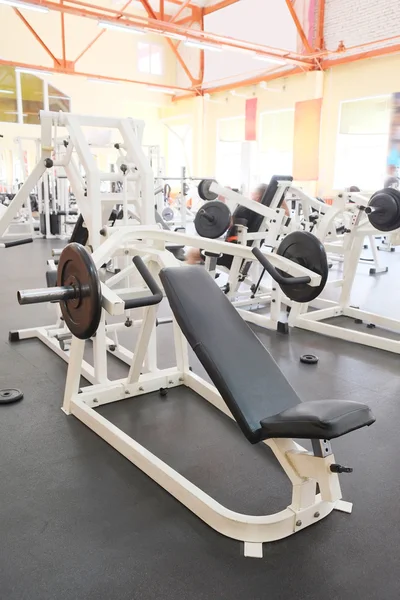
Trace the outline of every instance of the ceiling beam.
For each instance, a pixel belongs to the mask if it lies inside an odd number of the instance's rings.
[[[292,18],[294,22],[298,33],[306,51],[310,54],[312,54],[313,50],[309,42],[301,24],[293,5],[291,0],[286,0],[286,4],[288,8]]]
[[[59,64],[60,66],[60,62],[54,55],[35,30],[30,24],[27,20],[17,8],[13,8],[14,11],[28,29],[43,48],[46,52],[52,59],[54,63],[55,64]]]

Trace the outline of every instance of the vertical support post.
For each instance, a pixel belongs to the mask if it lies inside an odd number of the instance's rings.
[[[182,167],[181,180],[181,200],[180,205],[181,219],[181,223],[182,227],[186,230],[186,212],[185,191],[185,187],[186,167],[184,166]]]
[[[93,341],[93,354],[95,378],[98,383],[105,383],[108,381],[107,370],[107,347],[105,321],[105,313],[103,309],[99,326]]]
[[[63,404],[63,411],[69,415],[72,397],[78,394],[81,374],[81,368],[84,354],[85,344],[84,340],[80,340],[73,335],[70,349],[68,367]]]
[[[127,380],[127,384],[135,383],[139,380],[140,374],[146,354],[148,350],[149,344],[153,330],[155,329],[155,325],[158,306],[152,306],[144,309],[144,312],[141,327],[134,352],[134,357],[132,362]]]
[[[21,79],[21,75],[20,71],[17,69],[15,70],[16,84],[16,89],[17,111],[17,119],[19,124],[23,124],[23,105],[22,100]]]

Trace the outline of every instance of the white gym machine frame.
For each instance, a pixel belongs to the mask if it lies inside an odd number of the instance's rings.
[[[114,381],[106,379],[99,384],[79,389],[85,342],[73,337],[62,411],[69,415],[73,415],[139,468],[213,529],[226,536],[244,542],[244,556],[261,558],[263,554],[263,543],[285,538],[324,518],[335,509],[351,513],[352,503],[343,502],[338,475],[330,471],[330,467],[335,461],[329,442],[321,440],[314,454],[310,453],[291,439],[271,439],[264,442],[270,447],[292,484],[292,500],[287,508],[273,515],[253,516],[234,512],[219,503],[101,415],[95,409],[100,406],[166,388],[184,385],[198,394],[228,416],[233,417],[215,387],[190,370],[187,342],[175,320],[173,324],[176,367],[165,369],[157,369],[155,337],[158,305],[145,308],[139,335],[128,376]],[[183,234],[142,227],[127,227],[107,231],[108,239],[92,255],[98,269],[108,259],[120,251],[142,257],[152,274],[158,281],[159,269],[180,264],[165,248],[166,237],[178,241]],[[287,267],[293,275],[307,275],[311,277],[310,285],[319,285],[319,276],[272,253],[269,258],[277,268]],[[123,314],[124,300],[103,285],[103,308],[111,314]],[[230,245],[235,256],[249,260],[255,260],[250,249],[209,239],[211,251],[224,251]],[[104,329],[104,316],[99,327]],[[321,493],[316,493],[317,482]],[[147,365],[146,373],[143,364]]]

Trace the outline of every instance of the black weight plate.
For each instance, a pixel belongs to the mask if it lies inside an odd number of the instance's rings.
[[[392,231],[397,228],[400,220],[400,195],[397,190],[390,188],[385,188],[372,195],[370,200],[368,206],[375,209],[379,209],[383,212],[376,210],[368,215],[369,223],[379,231]]]
[[[319,359],[318,358],[316,355],[310,354],[305,354],[300,357],[300,362],[304,364],[317,364]]]
[[[200,198],[206,201],[213,201],[217,199],[218,195],[218,194],[215,193],[210,191],[210,185],[216,181],[211,179],[210,179],[206,179],[199,182],[198,187],[198,193],[200,197]]]
[[[19,401],[23,399],[23,394],[20,390],[11,388],[0,389],[0,405],[3,404],[10,404]]]
[[[197,232],[200,236],[213,239],[218,238],[228,229],[231,221],[231,213],[229,207],[221,201],[214,201],[213,202],[209,202],[199,209],[194,220],[194,224]]]
[[[276,253],[320,275],[321,279],[320,285],[316,287],[312,287],[307,284],[302,284],[293,286],[281,284],[281,288],[287,297],[294,301],[302,303],[307,303],[318,297],[324,288],[328,277],[329,268],[325,248],[321,243],[313,234],[303,231],[296,231],[288,235],[283,239],[278,248]],[[282,276],[287,277],[291,277],[286,273],[279,270]]]
[[[60,306],[65,322],[71,333],[80,339],[89,339],[96,332],[100,322],[102,306],[101,288],[97,270],[91,256],[84,246],[76,243],[70,243],[65,247],[60,256],[57,274],[57,286],[73,285],[78,287],[83,291],[79,298],[60,302]]]

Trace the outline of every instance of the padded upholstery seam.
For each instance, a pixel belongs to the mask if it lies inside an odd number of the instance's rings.
[[[271,424],[286,424],[289,422],[288,419],[278,419],[280,420],[275,419],[275,416],[267,417],[267,418],[260,421],[261,425],[264,422]],[[322,426],[326,427],[328,422],[319,418],[313,421],[311,421],[305,417],[296,418],[296,422],[307,423],[314,423],[319,422]],[[330,419],[328,423],[335,423],[342,418],[350,415],[359,411],[360,409],[358,408],[334,418]],[[270,423],[270,419],[274,419],[272,423]],[[365,408],[369,408],[366,406],[365,404]],[[279,413],[276,416],[277,416],[281,413]]]

